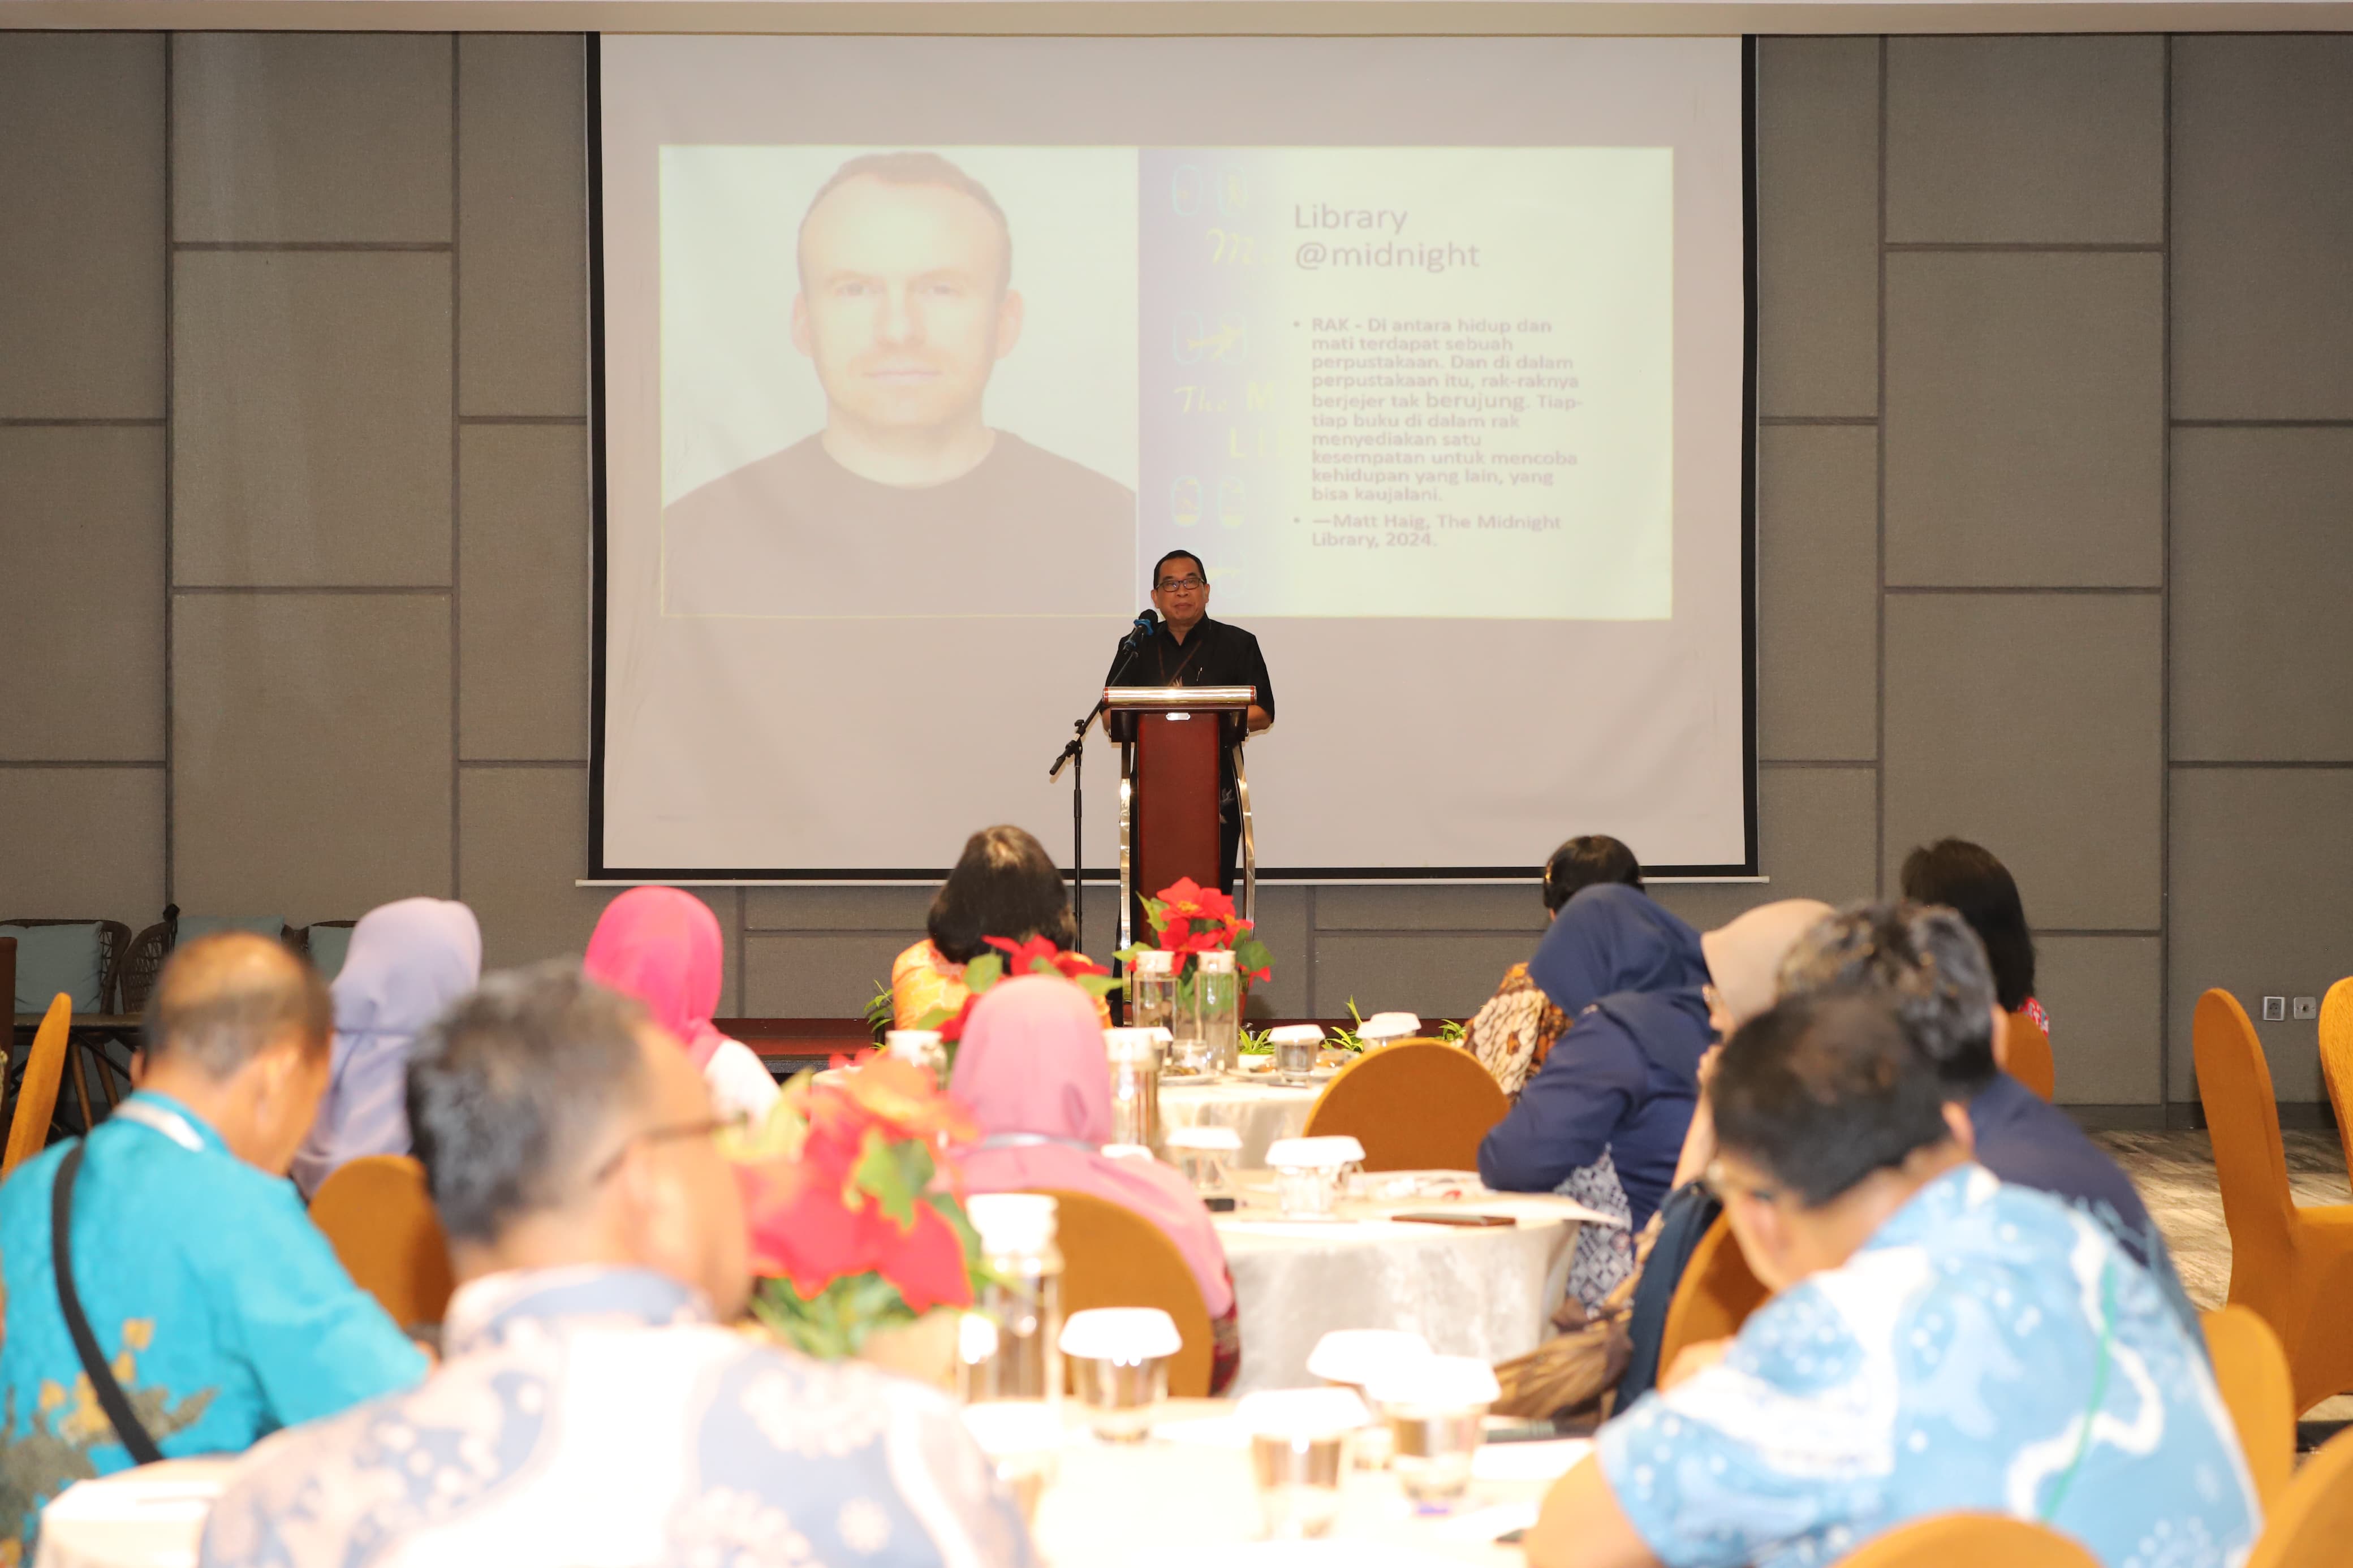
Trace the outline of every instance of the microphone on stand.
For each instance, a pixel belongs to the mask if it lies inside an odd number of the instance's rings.
[[[1121,642],[1120,647],[1123,651],[1132,654],[1137,650],[1142,641],[1155,635],[1161,624],[1160,617],[1155,610],[1147,607],[1136,617],[1129,633]]]

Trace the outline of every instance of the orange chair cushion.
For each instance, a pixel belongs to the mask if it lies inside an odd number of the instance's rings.
[[[310,1209],[311,1218],[328,1239],[346,1270],[402,1326],[440,1323],[454,1286],[445,1239],[419,1163],[406,1156],[365,1156],[337,1168],[320,1186]]]
[[[2047,1102],[2052,1101],[2055,1094],[2055,1067],[2048,1036],[2031,1016],[2021,1012],[2008,1015],[2006,1034],[2005,1069]]]
[[[1064,1315],[1098,1308],[1155,1307],[1169,1312],[1180,1334],[1183,1348],[1170,1364],[1169,1393],[1174,1397],[1201,1398],[1208,1396],[1214,1357],[1213,1331],[1199,1288],[1176,1244],[1147,1218],[1108,1200],[1085,1194],[1053,1190],[1047,1194],[1057,1199],[1057,1246],[1064,1259],[1060,1295]]]

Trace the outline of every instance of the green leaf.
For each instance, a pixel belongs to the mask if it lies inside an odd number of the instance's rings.
[[[912,1228],[915,1221],[913,1205],[922,1189],[921,1183],[912,1182],[903,1149],[913,1146],[919,1152],[921,1145],[893,1145],[878,1128],[869,1128],[863,1137],[860,1157],[850,1172],[850,1184],[870,1195],[902,1230]],[[929,1167],[928,1154],[922,1161]],[[923,1176],[928,1181],[928,1167]]]
[[[1092,997],[1101,998],[1114,991],[1123,989],[1125,982],[1109,975],[1081,975],[1074,978],[1074,983]]]
[[[976,995],[985,993],[1003,977],[1004,959],[1001,953],[992,951],[972,959],[965,967],[964,980],[967,991]]]

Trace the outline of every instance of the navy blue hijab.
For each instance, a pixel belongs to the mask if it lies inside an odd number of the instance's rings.
[[[1714,1040],[1706,1027],[1707,1008],[1702,991],[1710,976],[1698,931],[1641,891],[1621,884],[1597,884],[1579,890],[1558,913],[1529,963],[1529,974],[1553,1004],[1574,1019],[1597,1005],[1624,1026],[1649,1058],[1672,1078],[1694,1079],[1699,1058]]]
[[[1530,977],[1572,1021],[1504,1120],[1483,1140],[1478,1163],[1487,1184],[1498,1190],[1548,1191],[1609,1150],[1639,1227],[1664,1196],[1696,1097],[1696,1064],[1713,1041],[1703,989],[1710,976],[1697,931],[1646,895],[1624,885],[1602,884],[1582,889],[1561,910],[1529,963]]]

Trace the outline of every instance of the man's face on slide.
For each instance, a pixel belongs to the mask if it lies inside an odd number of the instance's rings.
[[[941,426],[976,416],[994,363],[1014,348],[1022,324],[1021,297],[1006,286],[1007,244],[995,218],[974,198],[944,184],[894,184],[862,175],[836,187],[808,216],[800,237],[801,293],[794,300],[794,345],[810,358],[833,410],[874,426],[902,428]]]

